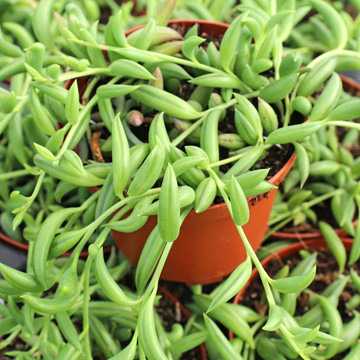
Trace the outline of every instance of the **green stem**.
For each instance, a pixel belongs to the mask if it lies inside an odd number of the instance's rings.
[[[155,287],[157,288],[160,277],[162,271],[172,246],[174,242],[167,242],[161,256],[151,280],[145,292],[143,298],[145,302],[148,297],[149,297]],[[192,207],[193,206],[189,206],[185,208],[184,208],[180,216],[180,223],[182,224]]]
[[[60,161],[61,158],[66,151],[67,151],[72,140],[77,134],[78,130],[83,119],[87,114],[87,113],[91,111],[92,107],[95,106],[98,100],[98,96],[94,95],[92,99],[85,106],[80,114],[79,119],[76,125],[72,126],[68,133],[62,146],[54,161],[55,163]]]
[[[38,195],[44,180],[45,176],[45,172],[46,171],[40,170],[40,172],[38,180],[37,180],[35,188],[30,198],[31,202],[35,200]]]
[[[257,257],[255,252],[249,242],[246,235],[243,230],[242,226],[235,225],[239,233],[246,251],[247,255],[250,257],[258,271],[264,287],[265,292],[269,305],[275,305],[275,301],[268,281],[269,277],[266,272],[261,263]],[[229,212],[232,217],[232,209],[230,200],[224,188],[224,184],[215,172],[211,168],[207,169],[207,170],[216,183],[221,194],[227,206]]]
[[[275,219],[271,221],[269,221],[268,225],[270,226],[289,217],[292,219],[300,212],[304,210],[304,209],[308,209],[324,201],[337,195],[341,195],[344,191],[343,189],[337,189],[331,192],[320,196],[308,202],[303,203],[303,204],[294,210],[290,216],[288,213],[283,214],[285,215],[280,216]]]
[[[14,215],[15,214],[23,212],[24,213],[27,211],[34,201],[38,195],[41,189],[45,175],[45,172],[42,170],[40,170],[39,177],[37,180],[35,187],[32,194],[27,198],[27,202],[23,205],[20,207],[13,210]]]
[[[17,336],[20,332],[22,328],[22,326],[21,325],[17,325],[15,329],[7,338],[0,343],[0,350],[6,348]]]
[[[84,103],[88,103],[89,99],[89,98],[97,83],[98,83],[100,79],[99,77],[96,77],[92,78],[85,90],[81,98],[81,101],[84,105]]]
[[[183,141],[197,128],[203,123],[206,117],[207,116],[204,116],[194,122],[190,127],[185,130],[170,143],[174,146],[177,146]]]
[[[229,102],[218,105],[210,108],[205,111],[202,112],[202,117],[196,121],[188,128],[184,131],[177,137],[173,140],[171,144],[175,146],[179,145],[188,136],[197,128],[202,124],[208,114],[215,110],[224,110],[238,103],[236,99],[233,99],[229,101]],[[259,95],[259,91],[255,91],[247,94],[242,95],[247,98],[251,98],[255,97]]]
[[[65,152],[68,148],[73,138],[76,134],[84,117],[88,114],[94,106],[95,106],[99,99],[99,97],[95,94],[86,104],[83,108],[80,114],[79,119],[76,125],[72,126],[68,133],[62,146],[57,156],[56,155],[55,163],[59,161]],[[113,84],[117,82],[121,77],[117,76],[110,80],[108,84]],[[84,94],[88,95],[88,91],[90,91],[88,85],[88,87]],[[95,84],[97,81],[93,83],[90,84]],[[67,126],[68,124],[64,125]],[[86,99],[86,97],[83,98]]]
[[[90,68],[90,69],[80,72],[74,71],[70,71],[61,75],[57,81],[61,82],[82,77],[100,74],[107,76],[114,76],[114,75],[109,68]]]
[[[76,258],[76,262],[77,261],[79,256],[85,245],[90,238],[91,236],[106,218],[111,215],[111,214],[107,216],[101,216],[98,218],[92,223],[87,226],[88,229],[83,237],[76,247],[72,252],[72,253],[71,257]],[[96,242],[97,246],[102,246],[105,241],[107,236],[111,230],[111,228],[106,228],[101,231],[101,232]],[[131,209],[131,206],[124,206],[124,208],[117,213],[121,215],[122,216]]]
[[[108,209],[90,224],[88,226],[89,228],[70,256],[70,258],[74,259],[79,257],[80,253],[88,240],[95,230],[109,217],[116,212],[122,207],[132,202],[132,201],[136,201],[143,198],[147,196],[155,195],[160,193],[160,188],[154,188],[149,190],[145,193],[141,195],[126,198],[116,203]],[[127,207],[124,211],[124,208],[121,213],[119,212],[115,215],[115,219],[120,217],[124,215],[129,209]]]
[[[196,314],[192,314],[190,318],[187,320],[184,330],[184,336],[185,336],[190,333],[191,330],[195,322],[198,315]]]
[[[125,58],[129,58],[129,54],[131,54],[130,58],[134,58],[134,51],[138,54],[141,59],[144,56],[150,59],[155,59],[160,62],[161,61],[175,63],[186,66],[203,70],[208,72],[215,73],[223,72],[216,68],[199,63],[197,64],[189,60],[177,57],[159,53],[146,50],[138,49],[133,47],[123,48],[116,47],[107,45],[93,44],[80,40],[75,40],[74,38],[73,42],[86,46],[90,47],[94,47],[102,50],[115,52],[125,57]]]
[[[210,163],[208,167],[213,168],[219,166],[226,165],[226,164],[234,162],[240,159],[246,155],[247,153],[248,152],[244,152],[227,158],[219,161]],[[264,150],[265,150],[273,146],[273,145],[268,144],[263,146]]]
[[[23,109],[28,102],[28,96],[25,97],[19,102],[12,111],[12,112],[6,115],[0,122],[0,135],[3,133],[7,126],[17,113]]]
[[[26,169],[20,169],[22,170],[18,170],[6,173],[0,174],[0,181],[7,180],[19,177],[23,177],[30,174],[30,171]]]
[[[92,258],[89,256],[86,261],[85,267],[83,273],[85,273],[84,283],[83,296],[83,331],[86,335],[84,339],[85,355],[86,359],[92,359],[91,350],[91,346],[89,328],[89,304],[90,300],[89,285],[90,274],[92,262]]]
[[[263,319],[258,320],[253,326],[252,324],[251,331],[254,337],[256,333],[264,324],[265,323],[265,319],[261,318]]]
[[[271,291],[270,285],[268,279],[269,281],[269,277],[262,265],[245,234],[242,227],[240,226],[236,226],[240,235],[247,253],[250,257],[258,271],[264,288],[267,300],[270,306],[275,304],[275,300]]]
[[[316,58],[309,64],[308,65],[309,69],[314,67],[322,61],[326,59],[328,59],[335,56],[340,57],[348,57],[346,58],[352,57],[358,59],[356,60],[360,60],[360,53],[350,50],[335,49],[327,52],[321,55]]]
[[[26,268],[27,273],[30,273],[33,265],[33,253],[35,242],[30,240],[29,245],[27,257],[27,261]]]
[[[280,79],[280,66],[283,56],[283,48],[282,41],[279,39],[277,39],[277,46],[278,52],[277,50],[275,55],[274,53],[274,58],[273,62],[274,66],[274,72],[275,74],[274,79],[276,80]]]
[[[302,78],[304,78],[306,74],[299,74],[299,78],[291,94],[290,99],[290,101],[291,105],[295,98],[296,98],[298,89],[301,83]],[[301,80],[300,78],[301,76]]]
[[[279,330],[282,335],[286,338],[288,342],[292,347],[294,351],[298,353],[301,357],[302,359],[306,360],[310,360],[310,358],[305,354],[304,354],[302,349],[297,345],[296,341],[294,341],[294,337],[288,330],[284,324],[281,324]]]
[[[223,110],[227,108],[236,104],[237,103],[236,99],[233,99],[227,103],[224,103],[208,109],[208,110],[202,112],[202,117],[194,122],[194,124],[192,125],[184,131],[177,137],[172,141],[172,145],[176,146],[178,145],[197,128],[202,124],[208,114],[215,110]]]
[[[292,112],[291,105],[289,98],[289,96],[286,96],[285,101],[285,114],[283,124],[284,122],[284,127],[288,126],[289,125]]]
[[[294,216],[292,216],[284,220],[269,230],[264,237],[262,241],[264,242],[267,239],[275,232],[281,229],[287,224],[291,221],[293,220]]]
[[[354,128],[360,131],[360,124],[358,123],[353,122],[349,121],[333,120],[332,120],[327,123],[328,125],[332,125],[341,127]]]
[[[164,266],[171,249],[173,244],[173,242],[167,242],[160,258],[153,276],[152,277],[151,281],[146,290],[143,297],[144,301],[146,301],[152,292],[158,285],[159,279]]]
[[[47,315],[43,318],[45,318],[45,322],[41,330],[41,332],[32,348],[26,352],[22,354],[26,355],[24,354],[32,356],[38,349],[42,341],[46,340],[48,333],[48,329],[50,321],[50,317],[51,316]]]
[[[231,163],[240,159],[246,155],[246,153],[241,153],[225,159],[215,162],[209,164],[209,167],[212,168],[225,165],[229,163]]]

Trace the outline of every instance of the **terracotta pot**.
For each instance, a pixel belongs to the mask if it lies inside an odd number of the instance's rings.
[[[204,212],[199,214],[192,210],[185,220],[181,228],[180,233],[171,250],[160,278],[173,281],[184,282],[190,285],[212,283],[220,280],[231,273],[246,257],[246,252],[236,228],[231,218],[225,203],[214,205]],[[250,208],[250,221],[244,226],[244,230],[254,250],[258,250],[267,229],[267,224],[275,198],[277,189],[257,197],[248,197]],[[132,265],[136,266],[147,238],[157,223],[157,216],[150,216],[145,225],[134,233],[121,233],[113,231],[113,236],[117,246]],[[182,27],[189,29],[195,24],[199,24],[199,31],[212,35],[223,35],[230,25],[204,20],[171,20],[169,24],[177,24]],[[280,171],[268,181],[277,186],[282,182],[292,166],[296,158],[295,152]],[[86,90],[88,77],[77,78],[80,96]],[[126,36],[145,26],[140,26],[124,32]],[[69,81],[65,84],[66,89],[70,87],[73,82]]]
[[[292,244],[284,247],[265,258],[261,263],[265,270],[268,265],[274,258],[281,259],[288,256],[298,253],[300,250],[309,249],[315,250],[320,249],[329,249],[329,248],[326,242],[323,238],[305,241],[297,242]],[[241,301],[248,287],[255,278],[259,275],[257,270],[258,269],[254,268],[248,281],[246,285],[238,292],[233,301],[233,304],[239,304]],[[345,247],[346,251],[350,251],[353,243],[353,239],[343,237],[341,239]],[[233,337],[233,333],[229,331],[229,338],[232,339]]]
[[[158,288],[158,293],[159,293],[170,301],[175,304],[175,306],[179,308],[181,313],[186,319],[190,319],[190,315],[191,316],[189,312],[183,304],[170,292],[163,287],[159,285]],[[207,354],[206,349],[204,344],[201,344],[198,348],[198,359],[201,360],[207,360]]]
[[[295,241],[309,240],[316,239],[320,239],[323,237],[320,230],[312,232],[297,232],[293,233],[281,231],[274,232],[269,238],[271,240],[279,239],[283,239]],[[354,96],[358,93],[360,93],[360,84],[350,78],[343,75],[340,75],[343,85],[344,90],[350,93]],[[340,237],[345,237],[350,235],[346,231],[341,228],[336,228],[335,231]],[[353,223],[353,227],[355,228],[357,224],[357,219]]]
[[[188,214],[181,228],[180,233],[171,250],[160,278],[173,281],[185,282],[189,284],[205,284],[218,281],[232,272],[246,257],[246,252],[236,228],[229,213],[225,203],[211,206],[208,210],[198,214],[193,210]],[[257,251],[266,232],[266,226],[276,194],[276,188],[252,203],[253,197],[248,199],[250,207],[250,220],[243,228],[254,250]],[[135,267],[147,238],[157,223],[157,216],[150,216],[145,225],[134,233],[126,233],[113,232],[115,243],[129,261],[130,261]],[[295,160],[295,155],[292,156],[280,171],[269,181],[278,186],[289,171]]]
[[[205,284],[218,281],[232,272],[246,257],[246,252],[236,228],[231,218],[225,203],[214,205],[204,212],[199,214],[191,211],[182,225],[179,236],[172,248],[162,273],[161,278],[173,281],[185,282],[189,284]],[[252,197],[248,199],[250,207],[250,222],[244,226],[244,230],[255,251],[257,251],[266,232],[266,227],[277,190],[273,190],[256,200]],[[114,239],[118,247],[129,261],[135,266],[148,236],[158,221],[156,216],[151,216],[143,227],[134,233],[123,233],[113,232]],[[176,23],[183,27],[189,28],[198,22],[200,31],[212,35],[223,35],[229,25],[207,21],[181,20],[169,22]],[[281,170],[269,181],[278,186],[289,171],[295,160],[294,153]],[[137,27],[125,33],[127,35],[142,27]]]

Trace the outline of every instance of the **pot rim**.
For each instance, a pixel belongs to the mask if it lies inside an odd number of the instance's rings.
[[[19,242],[9,237],[2,232],[0,230],[0,241],[2,240],[6,243],[16,248],[25,252],[29,252],[29,246],[27,243]],[[90,254],[86,251],[84,251],[80,253],[80,258],[87,258]],[[70,252],[66,252],[63,254],[59,256],[61,257],[70,257],[72,253]],[[111,250],[111,246],[109,247],[105,247],[104,250],[105,253],[109,253]]]
[[[15,241],[17,240],[12,239],[6,235],[4,233],[0,232],[0,239],[16,248],[20,249],[24,251],[28,251],[29,250],[29,246],[26,244],[21,242]]]
[[[285,239],[292,240],[299,240],[297,241],[306,240],[321,239],[323,236],[319,229],[318,231],[300,233],[300,232],[289,233],[280,231],[275,232],[271,234],[270,238],[273,240]],[[347,238],[345,237],[351,236],[344,229],[340,228],[334,228],[334,231],[341,237]],[[358,222],[358,218],[352,222],[354,228],[354,230]]]
[[[170,19],[167,25],[171,24],[182,23],[190,25],[191,24],[192,25],[197,23],[202,24],[212,25],[221,26],[227,29],[230,25],[226,23],[209,20],[197,19],[172,19],[171,21]],[[139,26],[129,29],[124,32],[125,36],[127,36],[132,33],[138,30],[142,29],[147,25],[139,25]]]

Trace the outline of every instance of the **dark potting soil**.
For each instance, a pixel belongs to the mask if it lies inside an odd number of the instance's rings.
[[[267,175],[267,179],[269,179],[275,175],[284,165],[290,158],[294,151],[294,148],[292,144],[286,144],[279,146],[272,146],[268,151],[266,157],[260,161],[255,165],[255,169],[263,169],[270,168],[269,174]]]
[[[222,41],[223,35],[216,35],[210,34],[203,30],[204,26],[200,23],[197,23],[199,36],[205,39],[205,41],[204,42],[200,44],[200,48],[206,49],[209,43],[212,41],[219,50],[221,42]],[[179,33],[184,37],[189,29],[187,26],[185,26],[177,24],[171,24],[168,26],[175,30]]]
[[[20,335],[14,339],[7,347],[1,350],[0,351],[0,359],[3,360],[13,360],[14,358],[15,357],[10,357],[4,354],[11,351],[26,351],[28,348],[25,343],[26,342],[23,342]],[[1,345],[1,341],[0,343]]]
[[[171,331],[172,325],[175,323],[179,323],[184,327],[188,320],[187,314],[190,315],[186,308],[186,304],[192,301],[192,292],[186,284],[162,280],[159,283],[159,293],[162,294],[162,288],[176,299],[171,299],[169,296],[163,296],[160,300],[159,304],[156,308],[157,313],[160,315],[164,326],[167,331]],[[201,359],[201,348],[197,347],[182,354],[180,360],[196,360]],[[184,310],[181,310],[182,306]]]
[[[308,291],[304,291],[298,296],[295,316],[300,316],[311,309],[312,305],[309,302],[309,292],[320,294],[324,291],[326,287],[333,283],[337,279],[339,274],[337,262],[329,250],[325,249],[316,249],[317,257],[317,268],[316,275],[312,284],[308,287]],[[246,290],[244,295],[240,303],[253,309],[262,315],[266,315],[268,311],[268,307],[264,295],[263,287],[259,275],[249,286]],[[337,308],[341,315],[344,324],[352,320],[353,316],[352,312],[346,308],[346,303],[358,292],[351,283],[347,284],[340,296]],[[287,265],[290,267],[290,271],[298,265],[302,259],[299,253],[282,258],[274,258],[265,269],[272,278],[283,266]],[[359,273],[360,269],[360,263],[358,262],[350,266],[346,266],[343,275],[349,275],[350,267]],[[341,360],[345,357],[346,353],[341,353],[331,358],[331,360]],[[263,360],[257,354],[256,360]],[[360,304],[355,310],[360,311]],[[306,250],[313,253],[311,248]]]
[[[111,9],[107,7],[103,7],[105,8],[101,8],[101,12],[99,22],[102,24],[107,24],[111,15]],[[136,0],[132,0],[133,4],[132,10],[131,13],[134,16],[139,16],[147,14],[145,9],[139,10],[141,11],[137,10]],[[120,6],[126,2],[130,1],[128,0],[115,0],[116,4]]]

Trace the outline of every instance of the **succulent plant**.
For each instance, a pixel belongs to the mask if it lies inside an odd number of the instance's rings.
[[[340,58],[345,55],[357,59],[357,52],[338,49],[322,54],[303,67],[300,53],[285,50],[283,28],[293,26],[292,11],[277,12],[273,1],[268,19],[258,19],[251,10],[236,17],[224,34],[208,36],[200,22],[188,29],[166,27],[175,3],[165,0],[143,28],[135,30],[125,36],[122,11],[114,14],[101,35],[96,23],[90,24],[77,6],[67,6],[63,16],[57,16],[58,28],[54,34],[48,31],[49,17],[37,22],[44,14],[51,15],[51,3],[41,0],[35,12],[33,28],[39,43],[33,44],[25,56],[21,55],[15,68],[5,67],[0,78],[26,72],[31,78],[29,94],[1,93],[1,106],[7,108],[7,114],[2,114],[1,124],[8,125],[18,112],[28,107],[38,133],[47,138],[43,143],[36,142],[33,168],[42,180],[46,174],[60,180],[55,191],[64,195],[76,188],[89,187],[95,190],[81,205],[56,210],[45,218],[31,244],[27,273],[2,266],[2,292],[8,297],[20,295],[31,321],[35,319],[34,313],[47,314],[45,324],[55,317],[68,343],[62,349],[91,360],[91,338],[102,325],[91,316],[90,296],[94,288],[99,289],[113,302],[137,312],[136,330],[129,346],[114,356],[114,360],[139,348],[139,356],[151,360],[168,359],[172,345],[161,339],[153,310],[160,275],[183,222],[191,209],[202,213],[218,198],[226,204],[249,256],[218,288],[204,311],[215,312],[247,283],[253,263],[260,273],[269,307],[269,314],[263,329],[267,331],[279,331],[295,353],[307,360],[312,348],[293,336],[273,293],[297,293],[306,288],[315,276],[315,265],[294,277],[276,279],[269,277],[253,250],[243,229],[250,216],[246,196],[263,194],[275,187],[267,182],[268,170],[257,166],[271,148],[281,153],[293,146],[297,154],[300,183],[304,184],[311,170],[306,143],[309,136],[332,126],[342,126],[359,130],[360,125],[352,121],[360,115],[360,100],[339,103],[342,87],[341,79],[334,71]],[[158,224],[150,235],[135,273],[136,294],[118,285],[104,261],[103,245],[112,229],[133,232],[141,228],[152,213],[158,216]],[[219,336],[224,355],[229,346],[212,320],[205,316],[206,333],[191,335],[194,346],[208,334],[210,341]],[[97,230],[97,236],[82,270],[78,271],[80,253]],[[81,228],[73,225],[81,214],[95,205],[95,218]],[[59,269],[54,258],[74,246],[72,254]],[[82,333],[77,332],[70,318],[77,311],[81,312]],[[296,335],[305,336],[308,330],[297,327]],[[59,32],[63,37],[61,47],[56,46]],[[46,326],[41,329],[40,342],[46,335]],[[92,268],[97,282],[92,282]],[[55,285],[55,293],[47,293]]]

